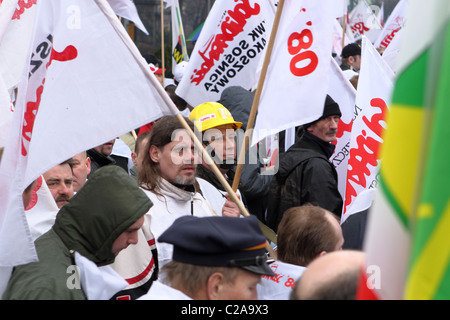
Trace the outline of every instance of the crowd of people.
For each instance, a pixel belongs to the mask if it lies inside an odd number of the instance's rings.
[[[43,178],[57,206],[57,213],[49,218],[48,229],[39,232],[35,244],[39,261],[15,267],[2,299],[93,299],[101,297],[114,300],[133,299],[161,300],[268,299],[276,300],[301,299],[354,299],[360,270],[364,263],[364,254],[354,234],[360,230],[343,229],[340,220],[343,202],[337,186],[337,172],[329,160],[333,152],[341,112],[339,105],[327,95],[322,116],[315,121],[297,128],[296,143],[284,151],[281,141],[277,174],[262,175],[264,164],[244,162],[236,195],[251,215],[245,215],[227,192],[212,166],[216,166],[230,186],[235,178],[239,136],[245,130],[254,94],[240,87],[230,87],[224,90],[220,100],[191,106],[174,92],[182,76],[186,62],[176,67],[173,79],[166,84],[162,76],[165,72],[150,54],[145,58],[192,131],[201,132],[203,146],[214,163],[208,163],[197,149],[189,133],[176,116],[166,116],[135,130],[133,134],[117,138],[78,154],[45,172]],[[107,280],[77,284],[77,279],[70,285],[68,267],[78,265],[83,273],[108,271],[114,275],[115,286],[108,285]],[[361,52],[360,46],[353,44],[344,48],[342,69],[358,73]],[[115,144],[120,141],[129,147],[130,158],[114,153]],[[23,193],[24,208],[28,206],[36,183],[32,183]],[[265,224],[277,234],[277,242],[269,241],[260,224]],[[95,296],[92,292],[98,290],[105,295]],[[267,249],[268,245],[275,251],[274,257]],[[352,245],[347,244],[347,233]]]

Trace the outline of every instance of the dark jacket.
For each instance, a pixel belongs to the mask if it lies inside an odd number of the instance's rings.
[[[257,145],[247,151],[245,162],[242,169],[239,186],[239,189],[244,199],[250,213],[256,215],[260,221],[265,221],[265,213],[267,202],[267,197],[272,176],[260,174],[263,165],[259,159],[259,154]],[[222,94],[221,98],[218,102],[225,106],[230,112],[235,120],[243,123],[242,131],[246,130],[248,120],[254,97],[253,93],[239,86],[232,86],[225,89]],[[248,155],[257,153],[257,163],[250,163]],[[239,157],[240,145],[237,150]]]
[[[107,166],[98,170],[66,205],[61,208],[56,217],[54,226],[34,242],[40,262],[34,262],[16,267],[3,295],[3,299],[50,299],[54,300],[87,299],[81,287],[68,288],[69,276],[73,275],[68,268],[75,265],[74,252],[78,252],[83,256],[100,266],[114,262],[115,256],[112,252],[112,245],[116,239],[150,209],[152,203],[143,191],[139,189],[134,179],[130,177],[120,168],[116,166]]]
[[[276,230],[285,211],[291,207],[298,206],[308,203],[322,207],[332,212],[340,217],[343,203],[342,198],[338,190],[337,177],[337,173],[333,165],[330,163],[329,158],[333,152],[334,146],[319,139],[309,133],[305,133],[288,151],[280,155],[280,161],[278,173],[273,177],[271,184],[268,201],[267,220],[267,225],[274,230]]]
[[[89,149],[87,152],[88,157],[91,159],[91,170],[88,176],[88,178],[98,169],[104,166],[111,165],[116,165],[122,168],[128,173],[128,159],[124,157],[112,154],[108,156],[106,156],[98,152],[94,149]]]

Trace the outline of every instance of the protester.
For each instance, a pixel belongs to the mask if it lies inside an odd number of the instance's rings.
[[[63,207],[74,195],[73,182],[73,173],[72,168],[73,166],[71,158],[55,166],[43,174],[44,179],[59,209]]]
[[[189,118],[195,125],[198,131],[202,133],[203,144],[214,161],[215,165],[223,175],[228,184],[232,186],[234,175],[234,171],[236,163],[236,135],[235,131],[241,127],[242,123],[234,120],[230,112],[223,106],[219,103],[213,102],[206,102],[195,107],[191,112]],[[214,202],[213,198],[220,197],[229,197],[224,187],[204,159],[202,157],[202,162],[197,167],[197,176],[209,182],[216,188],[223,192],[216,192],[206,197],[210,200]],[[238,197],[240,194],[239,190],[237,190]]]
[[[338,104],[327,94],[322,116],[317,120],[304,126],[300,132],[301,138],[285,153],[280,155],[278,173],[273,177],[269,194],[267,216],[267,223],[270,228],[276,230],[284,212],[291,207],[298,206],[307,203],[319,206],[332,212],[339,217],[341,216],[343,201],[338,189],[336,169],[329,160],[334,151],[335,146],[330,143],[336,140],[336,135],[341,112]]]
[[[163,71],[160,67],[153,65],[155,64],[150,63],[149,66],[149,67],[151,71],[155,76],[160,84],[164,87]],[[165,69],[164,69],[165,72],[167,70]]]
[[[54,300],[87,299],[85,288],[80,285],[79,273],[75,273],[76,277],[73,287],[68,285],[68,279],[71,273],[67,271],[74,267],[76,253],[89,260],[98,266],[108,265],[114,261],[116,255],[130,244],[137,243],[137,232],[144,222],[144,215],[153,204],[136,185],[135,181],[131,178],[121,169],[116,166],[108,166],[93,174],[90,178],[69,203],[61,208],[56,218],[54,226],[50,230],[35,241],[35,245],[39,261],[15,267],[7,287],[3,295],[3,299],[50,299]]]
[[[155,239],[150,229],[149,215],[146,215],[144,223],[142,227],[138,232],[138,236],[139,240],[137,244],[122,251],[116,258],[111,267],[128,282],[128,286],[113,296],[111,300],[135,300],[148,291],[153,282],[158,276],[158,270],[157,251],[155,243]],[[137,137],[135,145],[135,150],[131,155],[135,166],[131,168],[130,172],[132,177],[136,179],[138,174],[142,167],[142,160],[151,134],[151,131],[147,131]]]
[[[144,158],[144,152],[141,150],[144,150],[147,143],[148,143],[150,136],[151,131],[146,131],[140,135],[136,138],[135,147],[134,151],[131,153],[131,157],[134,165],[130,170],[130,174],[137,179],[137,176],[142,164],[143,156]]]
[[[265,252],[265,238],[259,227],[256,217],[252,216],[237,219],[229,217],[206,217],[184,216],[179,218],[159,237],[158,241],[172,244],[174,248],[172,261],[165,265],[163,269],[164,275],[163,282],[155,282],[148,293],[140,298],[153,300],[158,299],[171,299],[183,297],[180,293],[185,294],[185,299],[204,300],[253,300],[257,299],[256,285],[260,280],[261,275],[273,276],[273,273],[267,264]]]
[[[357,72],[360,70],[361,58],[361,47],[359,44],[355,43],[351,43],[347,45],[342,49],[342,51],[341,55],[342,59],[341,70],[353,70]]]
[[[110,156],[112,152],[115,141],[115,138],[109,141],[93,148],[88,150],[87,154],[91,160],[91,171],[88,176],[88,177],[101,167],[108,165],[116,164],[116,161]]]
[[[291,296],[291,300],[354,300],[356,295],[357,288],[361,271],[365,264],[365,255],[362,251],[344,250],[340,250],[322,256],[314,260],[308,267],[297,282]]]
[[[260,221],[265,222],[265,214],[267,206],[267,199],[270,183],[273,175],[265,174],[264,162],[260,160],[259,144],[256,145],[248,148],[239,181],[239,189],[244,199],[250,213],[258,217]],[[236,121],[242,122],[241,130],[236,131],[238,134],[242,134],[237,140],[243,141],[243,134],[247,126],[248,121],[254,97],[254,93],[247,90],[240,86],[231,86],[224,89],[218,102],[225,106],[231,113]]]
[[[206,181],[195,176],[197,163],[196,152],[191,138],[179,121],[176,116],[165,116],[157,121],[152,130],[150,140],[144,153],[142,169],[138,175],[138,183],[155,205],[149,212],[151,219],[150,229],[156,239],[173,223],[176,218],[186,215],[205,216],[218,215],[240,217],[239,207],[232,201],[223,199],[218,203],[211,203],[205,195],[219,191]],[[172,245],[157,242],[158,258],[160,267],[170,261],[172,253]],[[194,126],[191,121],[185,119],[192,130]]]
[[[344,243],[343,248],[346,249],[359,250],[363,250],[363,246],[366,230],[367,221],[370,210],[370,208],[357,212],[350,215],[341,225],[343,233],[344,239]]]
[[[188,63],[189,62],[183,61],[182,61],[176,65],[174,69],[174,81],[177,86],[181,81],[185,73]]]
[[[72,157],[72,161],[73,165],[72,167],[73,175],[73,189],[75,193],[79,191],[80,188],[84,185],[91,170],[91,159],[86,155],[88,154],[84,151]]]
[[[192,109],[193,109],[186,101],[176,94],[175,89],[176,91],[176,86],[174,85],[169,85],[165,87],[165,90],[180,112],[184,117],[188,117]]]
[[[339,219],[332,213],[322,208],[307,204],[302,206],[290,208],[285,212],[278,228],[277,239],[277,261],[270,265],[276,276],[271,278],[264,276],[258,288],[258,295],[261,299],[276,300],[288,300],[294,286],[295,281],[300,277],[308,265],[315,259],[330,252],[342,249],[344,240],[342,231],[339,223]]]

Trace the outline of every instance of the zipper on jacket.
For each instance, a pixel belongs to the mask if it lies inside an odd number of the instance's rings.
[[[194,198],[192,194],[191,199],[191,216],[195,215],[194,214],[194,205],[193,198]]]

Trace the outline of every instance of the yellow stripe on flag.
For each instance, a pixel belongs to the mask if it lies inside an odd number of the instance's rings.
[[[422,299],[426,300],[433,299],[438,288],[441,285],[442,279],[447,269],[450,256],[450,243],[448,239],[450,232],[450,201],[448,201],[445,209],[432,234],[427,243],[414,264],[409,274],[408,285],[405,294],[405,299]],[[429,215],[430,204],[423,204],[419,209],[418,216]],[[424,207],[426,211],[426,215],[420,212]]]
[[[384,138],[384,142],[382,148],[382,158],[383,164],[380,169],[383,179],[391,194],[390,196],[394,198],[399,205],[402,212],[407,218],[410,214],[413,203],[414,190],[416,183],[415,179],[418,167],[419,155],[419,149],[423,122],[423,109],[416,106],[403,105],[393,103],[388,116],[388,129]]]

